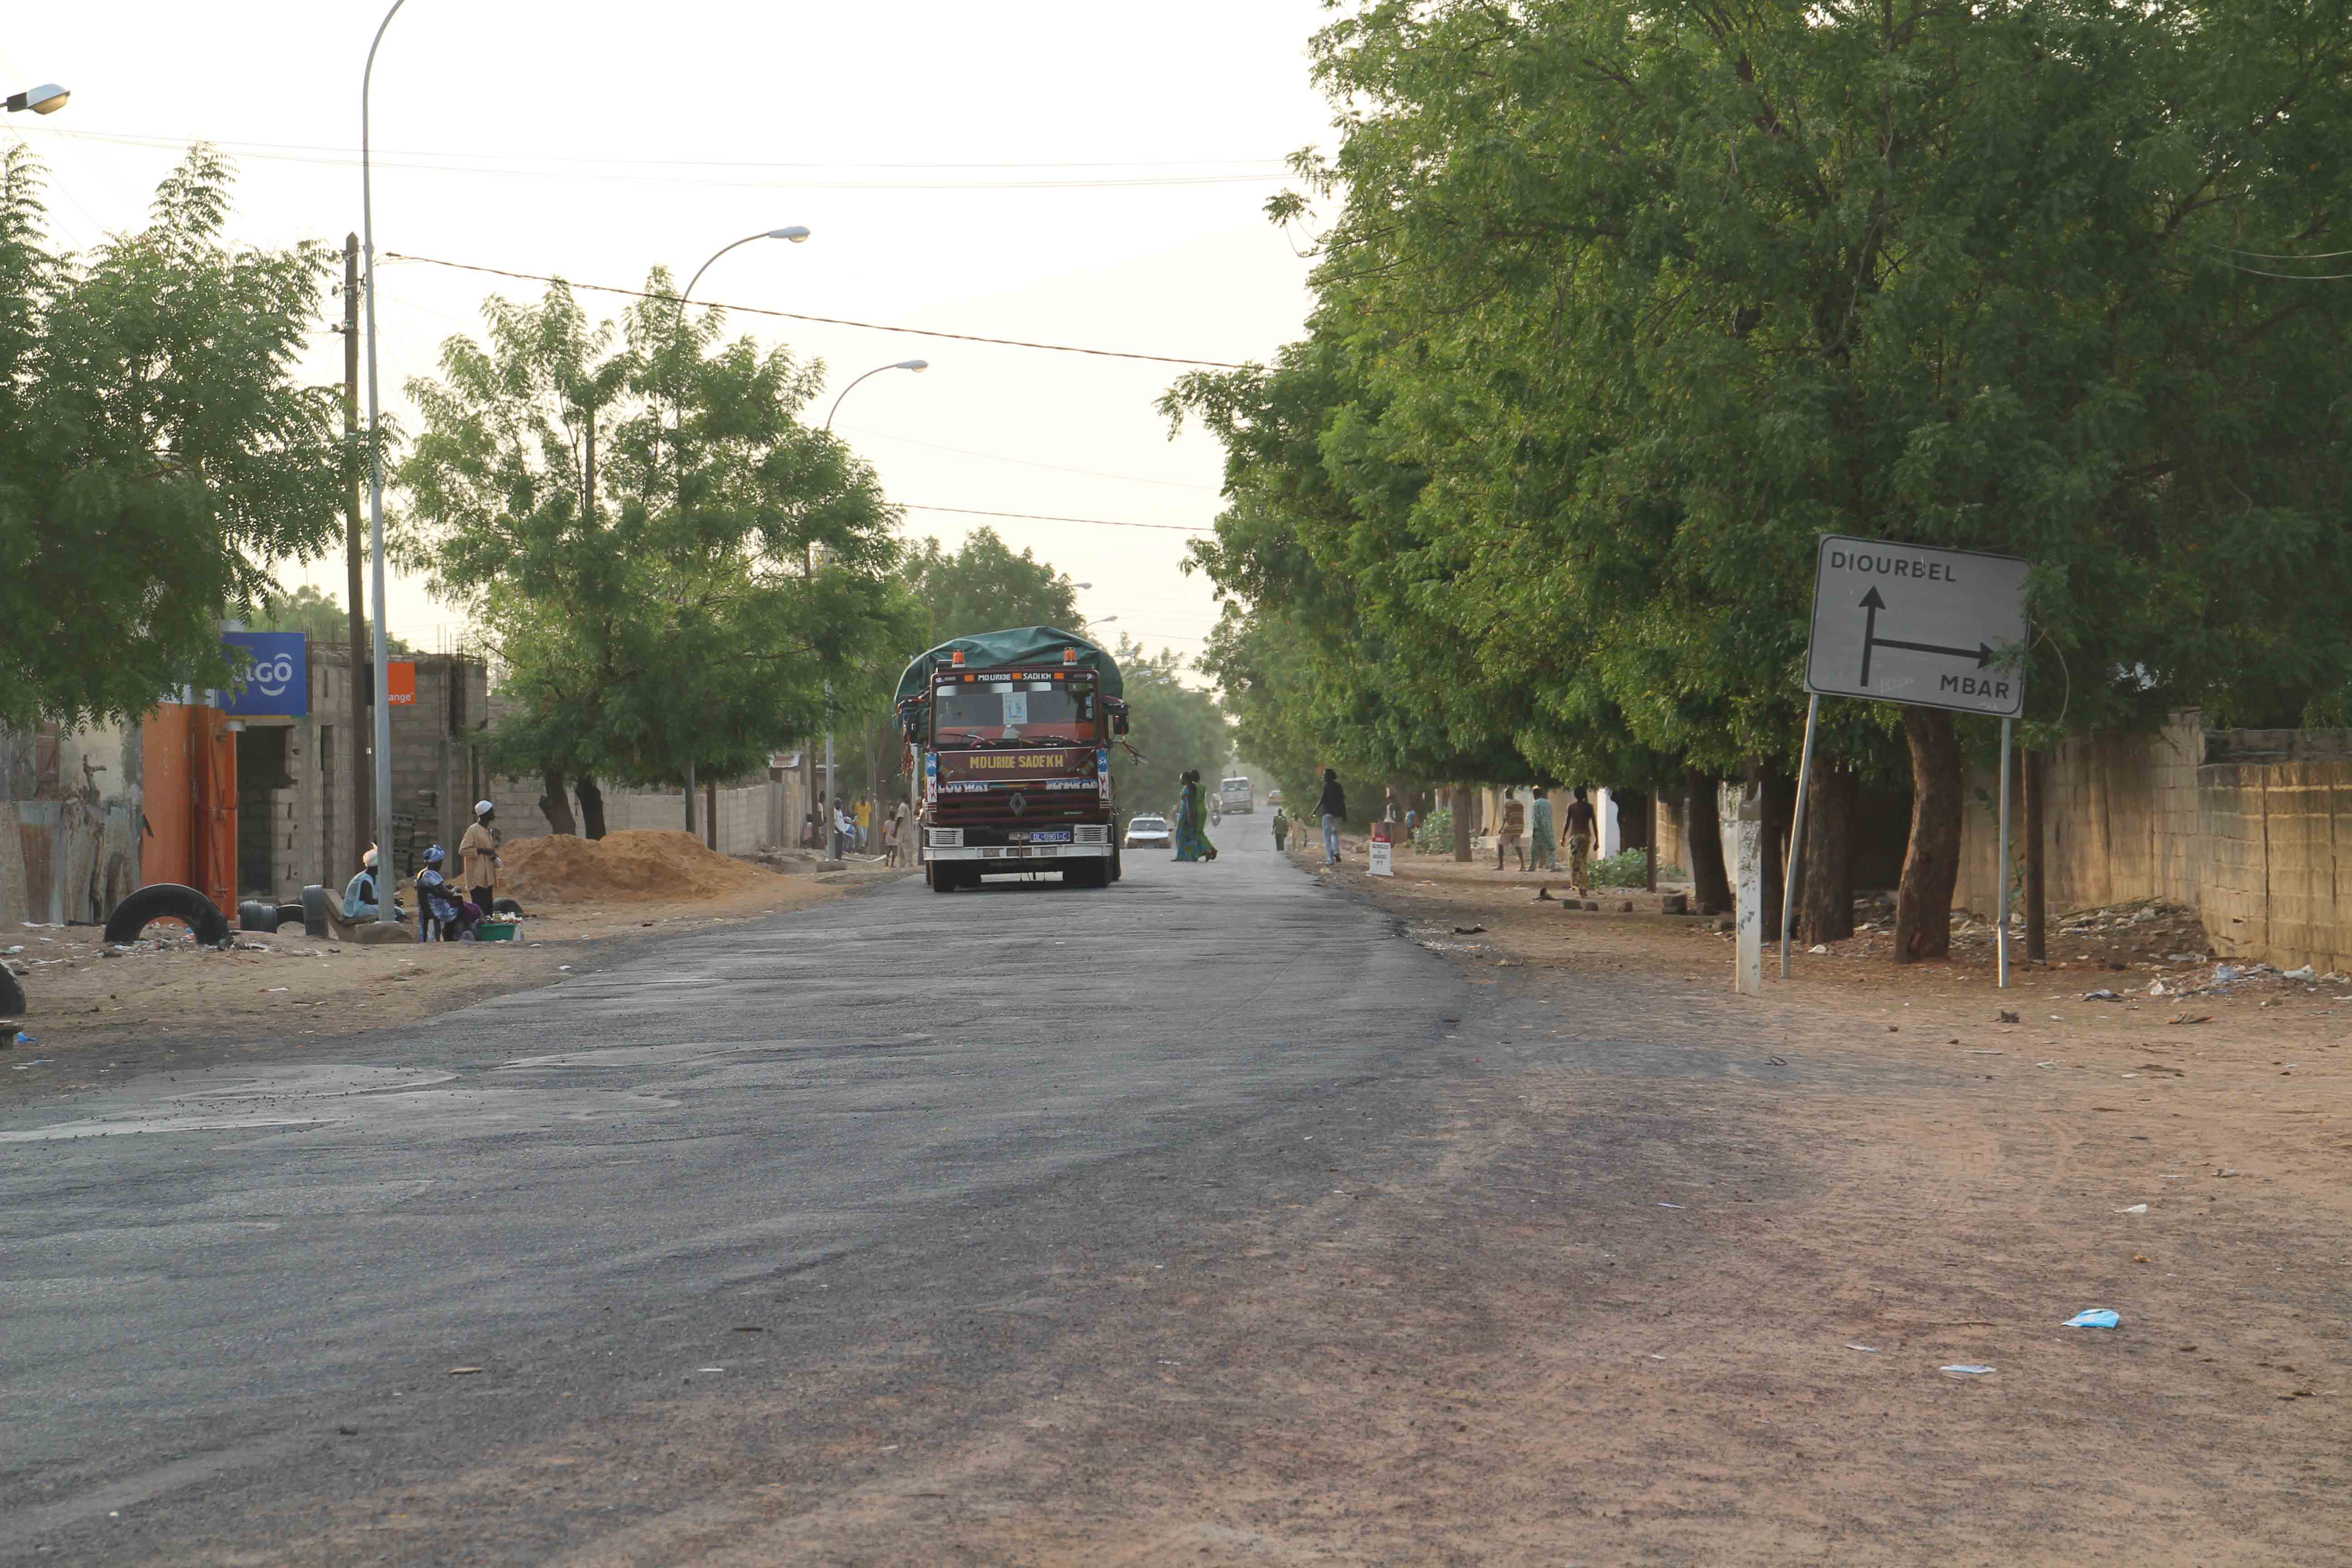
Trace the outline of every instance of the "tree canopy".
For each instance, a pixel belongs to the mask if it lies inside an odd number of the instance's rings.
[[[398,475],[409,499],[408,552],[428,570],[436,594],[466,605],[495,646],[518,709],[500,733],[501,760],[517,769],[661,784],[734,774],[762,765],[769,749],[821,728],[845,702],[842,689],[874,684],[916,625],[897,579],[893,516],[871,471],[837,441],[798,417],[822,379],[822,366],[743,340],[726,343],[716,310],[682,318],[664,273],[620,323],[593,324],[561,282],[533,306],[489,299],[488,344],[454,337],[444,346],[441,379],[411,383],[424,425]]]
[[[1232,605],[1218,658],[1287,644],[1269,692],[1235,698],[1254,755],[1264,710],[1400,765],[1506,744],[1546,772],[1644,775],[1794,762],[1814,542],[1827,531],[2017,554],[2031,561],[2032,646],[2004,652],[2029,682],[2031,735],[2153,722],[2170,708],[2257,723],[2340,716],[2352,684],[2352,531],[2347,531],[2347,295],[2289,258],[2327,251],[2344,205],[2352,16],[2273,0],[2208,5],[1671,4],[1633,11],[1596,0],[1370,0],[1318,37],[1315,70],[1339,113],[1339,148],[1275,215],[1335,203],[1309,336],[1268,370],[1188,379],[1171,397],[1226,439],[1231,503],[1202,560]],[[1897,932],[1906,957],[1939,953],[1956,862],[1962,750],[1991,731],[1932,710],[1825,703],[1825,754],[1882,766],[1901,731],[1918,802]],[[1408,752],[1388,737],[1436,731],[1446,748]]]
[[[225,684],[230,673],[218,639],[221,617],[258,604],[280,559],[314,557],[338,543],[349,465],[337,393],[297,381],[295,364],[317,318],[331,258],[312,243],[272,251],[231,246],[222,238],[230,206],[230,169],[216,151],[196,148],[160,186],[145,228],[111,237],[85,258],[47,248],[40,165],[21,143],[0,153],[0,725],[136,718],[181,685]]]

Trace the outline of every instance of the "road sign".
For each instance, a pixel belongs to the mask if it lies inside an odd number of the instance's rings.
[[[2022,710],[2022,673],[2008,657],[2027,639],[2023,596],[2030,563],[2018,558],[1830,535],[1820,542],[1806,687],[1813,694],[1857,697],[2015,719]]]

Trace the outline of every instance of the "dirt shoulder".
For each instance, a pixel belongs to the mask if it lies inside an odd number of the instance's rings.
[[[34,1038],[0,1052],[0,1105],[19,1104],[161,1066],[323,1042],[422,1020],[494,996],[546,984],[647,940],[761,918],[855,894],[909,873],[856,863],[827,872],[757,868],[743,886],[712,897],[670,900],[531,900],[514,942],[362,944],[307,938],[294,923],[273,934],[238,932],[228,952],[180,942],[113,952],[95,927],[26,927],[0,937],[0,947],[24,946],[5,960],[21,970],[29,1006],[13,1028]]]

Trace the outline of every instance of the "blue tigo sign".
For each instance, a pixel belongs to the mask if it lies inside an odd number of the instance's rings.
[[[302,717],[308,714],[307,634],[275,632],[223,633],[224,648],[236,672],[230,686],[217,692],[217,706],[223,713],[239,716]]]

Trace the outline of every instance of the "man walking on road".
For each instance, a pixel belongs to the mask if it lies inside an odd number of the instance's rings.
[[[1554,808],[1548,798],[1548,789],[1539,785],[1533,789],[1534,801],[1530,809],[1529,868],[1558,871]]]
[[[1345,815],[1344,794],[1335,770],[1327,768],[1324,773],[1324,784],[1316,809],[1322,821],[1327,866],[1339,863],[1339,826]]]
[[[1588,799],[1586,787],[1579,785],[1573,789],[1573,799],[1564,815],[1570,854],[1569,875],[1571,886],[1580,896],[1589,892],[1590,863],[1597,820],[1594,809]]]
[[[1507,787],[1503,794],[1502,817],[1498,833],[1496,871],[1504,870],[1507,852],[1517,855],[1519,870],[1527,870],[1528,865],[1524,844],[1526,812],[1524,804],[1516,798],[1515,789]]]

